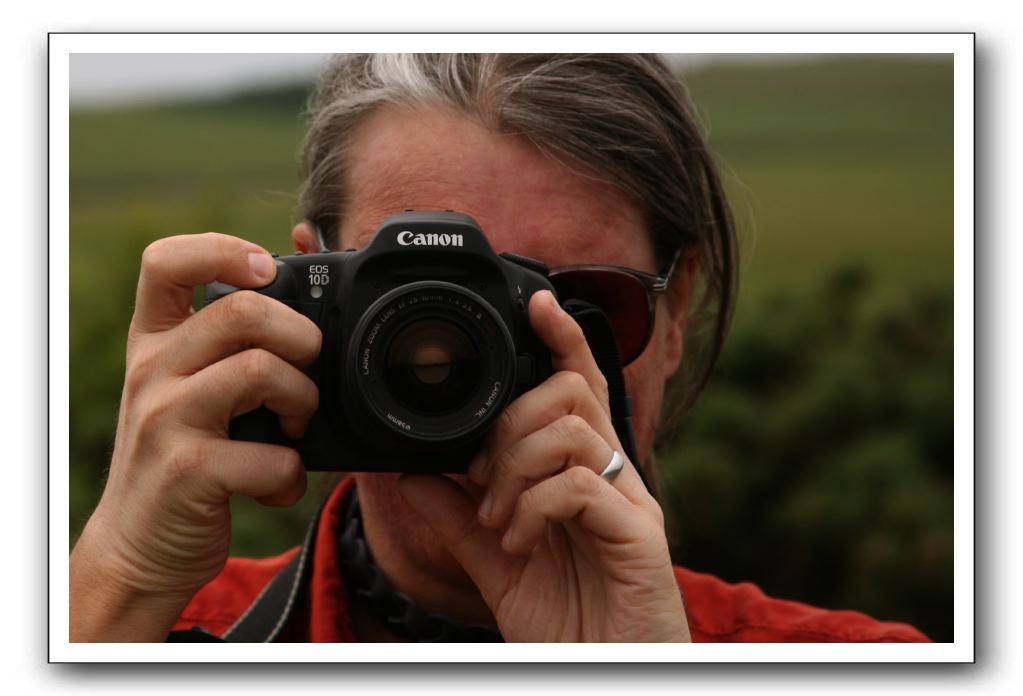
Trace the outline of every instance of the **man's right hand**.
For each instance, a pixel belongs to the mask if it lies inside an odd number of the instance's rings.
[[[278,413],[284,433],[299,438],[319,403],[315,384],[301,371],[318,356],[322,334],[313,322],[277,301],[250,291],[238,291],[195,314],[191,306],[196,285],[218,281],[244,288],[259,288],[272,281],[276,272],[272,257],[258,246],[230,236],[210,233],[161,239],[148,247],[143,255],[135,310],[128,336],[125,379],[113,456],[105,490],[70,557],[70,640],[75,641],[162,641],[194,593],[217,575],[226,563],[230,538],[229,496],[237,492],[269,505],[294,505],[306,491],[306,475],[297,452],[287,447],[228,439],[229,420],[262,405]]]

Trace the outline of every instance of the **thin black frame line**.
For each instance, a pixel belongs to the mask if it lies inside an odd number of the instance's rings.
[[[47,260],[46,281],[46,327],[45,331],[46,343],[46,405],[47,409],[46,430],[46,477],[47,483],[46,508],[46,570],[47,582],[46,605],[46,647],[48,664],[52,664],[50,627],[51,607],[50,599],[51,583],[50,555],[51,551],[50,502],[51,480],[50,435],[50,411],[51,407],[50,396],[50,369],[51,361],[50,320],[50,302],[51,220],[50,216],[51,206],[50,168],[51,154],[50,88],[51,82],[51,38],[49,33],[47,37],[46,76],[46,111],[47,117],[46,140],[46,174],[47,178],[46,193],[46,256]],[[70,478],[70,460],[68,464]]]

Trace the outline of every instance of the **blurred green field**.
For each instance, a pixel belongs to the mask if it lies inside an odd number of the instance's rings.
[[[742,291],[744,299],[760,296],[766,289],[784,287],[806,292],[836,264],[860,259],[871,267],[880,293],[894,294],[909,286],[950,284],[952,276],[952,59],[911,60],[889,57],[858,58],[780,65],[710,67],[688,76],[691,93],[707,125],[712,146],[724,159],[733,206],[747,237]]]
[[[758,582],[772,594],[914,622],[936,639],[952,639],[951,515],[952,59],[873,56],[782,63],[712,65],[685,76],[723,166],[744,242],[742,283],[734,334],[712,387],[661,454],[675,555],[694,568]],[[290,250],[290,228],[296,220],[296,157],[303,131],[304,85],[203,102],[72,111],[70,123],[71,534],[74,540],[99,496],[112,442],[124,364],[124,342],[142,248],[162,236],[214,230],[244,237],[284,254]],[[298,510],[265,509],[244,500],[235,501],[233,553],[274,554],[298,542],[318,487],[318,477]]]

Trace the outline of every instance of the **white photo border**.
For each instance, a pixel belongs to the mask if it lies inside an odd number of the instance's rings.
[[[443,663],[452,661],[451,647],[435,644],[181,644],[77,644],[68,641],[69,453],[69,355],[60,352],[69,346],[69,66],[72,53],[307,53],[407,51],[605,51],[699,54],[952,54],[954,62],[954,586],[954,642],[937,644],[694,644],[687,647],[645,644],[547,645],[462,645],[457,652],[457,662],[602,663],[651,662],[926,663],[975,661],[974,325],[974,141],[975,94],[974,35],[970,33],[677,33],[510,34],[502,33],[384,34],[54,33],[49,36],[49,406],[49,661],[54,662],[357,662]]]

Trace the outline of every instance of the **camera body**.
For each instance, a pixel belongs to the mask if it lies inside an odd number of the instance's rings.
[[[496,254],[476,222],[468,216],[452,212],[405,212],[387,218],[364,249],[278,257],[275,281],[255,291],[273,298],[310,318],[322,330],[322,350],[307,372],[319,389],[319,406],[301,440],[289,440],[281,430],[276,415],[263,407],[231,421],[231,438],[288,445],[297,449],[309,470],[440,472],[464,472],[490,425],[509,402],[551,375],[550,353],[530,327],[527,312],[529,299],[537,290],[552,290],[544,263],[512,254]],[[206,287],[205,305],[240,289],[214,282]]]

